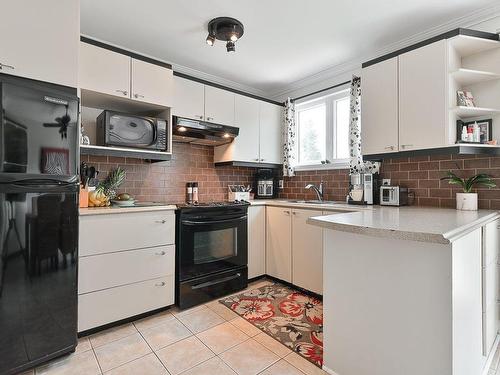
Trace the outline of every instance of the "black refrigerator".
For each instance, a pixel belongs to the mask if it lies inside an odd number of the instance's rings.
[[[77,272],[78,250],[78,204],[79,182],[77,171],[78,161],[78,126],[79,104],[76,89],[0,74],[0,374],[15,374],[75,349],[77,342]]]

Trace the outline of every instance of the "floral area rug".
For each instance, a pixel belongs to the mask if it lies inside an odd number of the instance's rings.
[[[236,295],[230,296],[218,301],[269,335],[319,367],[323,365],[323,303],[316,298],[312,297],[279,283],[268,285]]]

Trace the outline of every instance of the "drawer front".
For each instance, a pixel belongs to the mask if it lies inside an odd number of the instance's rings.
[[[161,277],[168,275],[174,275],[175,265],[175,245],[126,251],[83,257],[79,257],[79,276],[78,293],[81,294],[123,285]]]
[[[174,244],[175,240],[175,216],[174,211],[159,211],[135,213],[80,216],[79,250],[80,256],[84,256],[114,252],[118,251],[151,247]]]
[[[81,295],[78,296],[78,331],[80,332],[153,310],[174,304],[174,276],[169,276],[161,278],[142,282]]]

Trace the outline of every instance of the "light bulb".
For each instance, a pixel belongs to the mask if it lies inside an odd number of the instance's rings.
[[[211,46],[213,46],[215,41],[215,37],[213,35],[209,34],[206,39],[206,43]]]

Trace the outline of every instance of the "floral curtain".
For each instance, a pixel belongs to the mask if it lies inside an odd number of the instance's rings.
[[[295,175],[295,166],[296,162],[295,147],[296,130],[295,117],[295,105],[289,97],[285,104],[284,124],[282,133],[283,139],[283,175],[291,177]]]
[[[365,173],[378,173],[380,168],[380,162],[364,162],[362,157],[361,142],[361,78],[359,77],[353,76],[351,83],[350,94],[350,119],[349,128],[350,164],[350,174]]]

